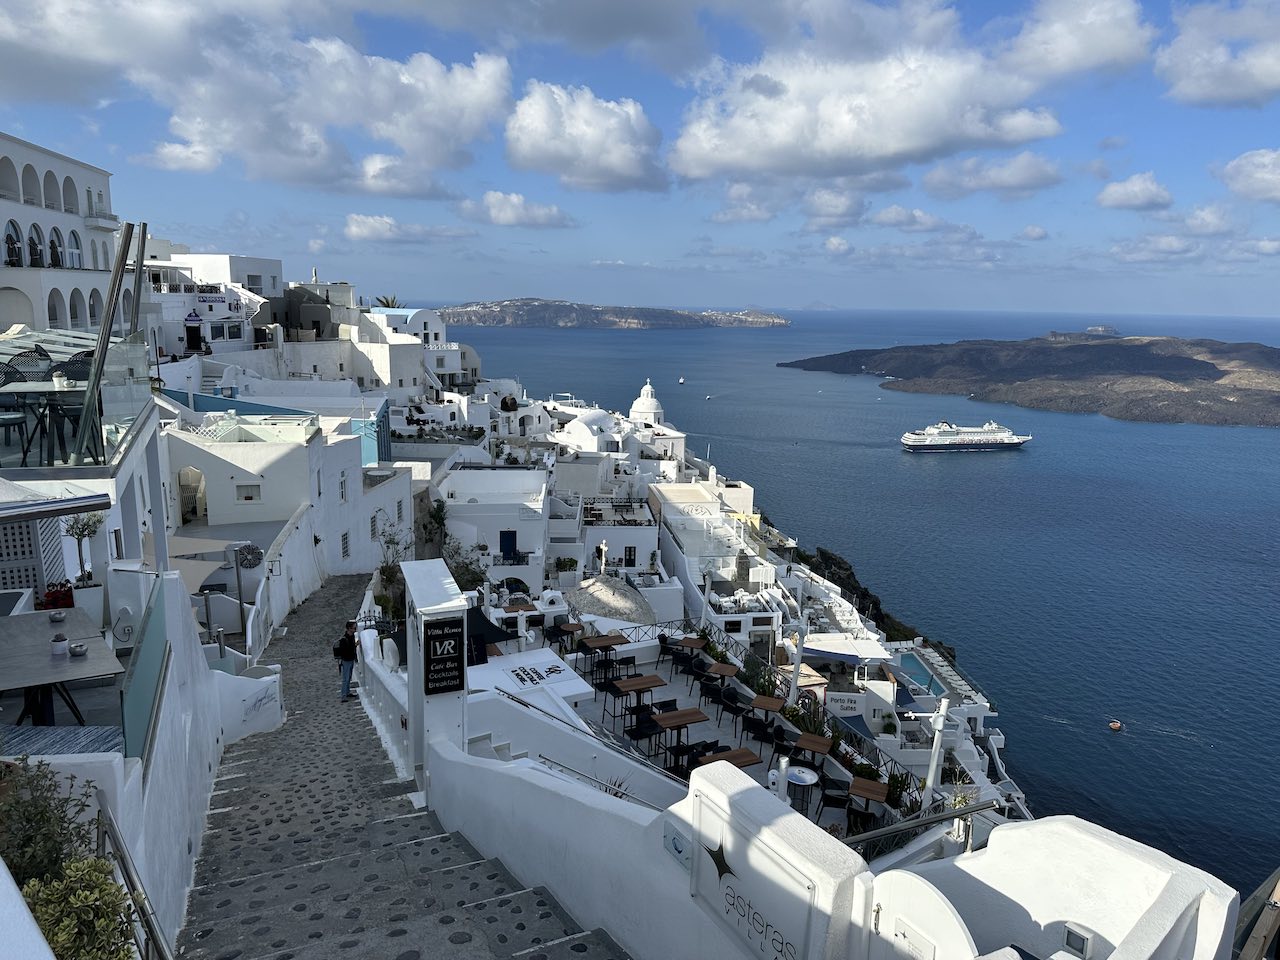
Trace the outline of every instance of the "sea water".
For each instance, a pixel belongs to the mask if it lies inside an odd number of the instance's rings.
[[[455,328],[450,336],[477,349],[487,376],[518,376],[533,398],[564,390],[624,413],[648,376],[670,422],[688,433],[688,448],[755,487],[757,508],[808,549],[820,544],[846,557],[888,610],[920,631],[957,647],[960,663],[996,703],[1007,740],[1006,761],[1037,816],[1073,813],[1150,844],[1250,892],[1280,863],[1280,716],[1276,695],[1280,666],[1280,430],[1134,423],[881,389],[878,379],[776,368],[776,362],[859,348],[986,337],[1017,338],[1107,321],[1126,332],[1280,343],[1280,322],[1224,319],[858,312],[791,315],[792,328],[647,331]],[[902,451],[899,435],[942,419],[977,425],[991,418],[1035,439],[1019,451],[926,457]]]

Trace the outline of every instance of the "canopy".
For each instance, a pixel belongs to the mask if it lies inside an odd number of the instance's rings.
[[[804,644],[804,653],[857,664],[865,660],[891,660],[891,653],[874,637],[857,636],[849,633],[813,633],[806,637]]]

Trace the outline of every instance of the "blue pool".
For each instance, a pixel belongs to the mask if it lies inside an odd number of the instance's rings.
[[[946,692],[946,687],[932,674],[924,663],[913,653],[908,652],[901,655],[901,672],[931,694],[940,694]]]

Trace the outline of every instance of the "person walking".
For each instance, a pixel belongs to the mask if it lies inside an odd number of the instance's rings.
[[[340,702],[345,702],[351,697],[350,688],[350,682],[354,666],[358,658],[358,644],[356,636],[356,623],[353,619],[347,622],[345,634],[333,647],[334,657],[339,661],[341,682]]]

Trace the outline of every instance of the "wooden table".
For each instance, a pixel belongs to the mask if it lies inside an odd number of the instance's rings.
[[[653,714],[651,718],[666,731],[675,731],[677,747],[682,741],[683,729],[694,723],[709,721],[710,718],[698,708],[686,708],[679,710]]]
[[[707,673],[712,676],[718,677],[723,685],[723,679],[735,677],[740,672],[740,668],[737,664],[715,662],[707,669]]]
[[[629,642],[625,636],[607,634],[586,638],[581,641],[589,650],[594,651],[609,649]]]
[[[796,749],[824,756],[829,753],[833,745],[833,739],[809,733],[804,733],[799,735],[794,744]]]
[[[537,608],[531,604],[516,604],[502,607],[504,612],[510,614],[527,613],[536,612]]]
[[[624,694],[631,693],[635,694],[635,705],[639,708],[643,699],[643,694],[666,685],[667,681],[655,674],[621,679],[614,682],[615,687]]]
[[[707,638],[694,635],[696,636],[687,636],[673,642],[674,645],[691,650],[701,650],[707,645]]]
[[[102,638],[102,631],[84,611],[72,608],[64,611],[67,615],[64,621],[56,623],[49,621],[49,610],[0,617],[0,679],[5,689],[24,689],[24,707],[17,724],[30,712],[34,725],[53,725],[53,692],[58,693],[81,726],[86,723],[65,685],[71,681],[112,677],[124,673],[125,669]],[[85,656],[51,655],[51,638],[57,633],[63,633],[70,642],[85,642],[88,649]]]
[[[785,704],[785,700],[783,698],[760,695],[756,695],[754,699],[750,705],[752,709],[759,709],[766,712],[777,712],[782,710]]]
[[[503,656],[503,654],[500,648],[494,643],[488,643],[486,646],[486,652],[488,656],[493,657]]]
[[[876,781],[860,777],[854,777],[849,788],[850,796],[862,798],[866,801],[865,807],[869,810],[869,802],[873,801],[883,803],[887,801],[888,791],[888,783]]]
[[[567,622],[559,625],[559,628],[562,632],[571,634],[581,632],[584,628],[581,623],[571,622]]]
[[[739,768],[749,767],[762,762],[760,756],[748,748],[736,748],[729,751],[706,755],[698,759],[696,764],[700,766],[718,761],[728,762]]]

